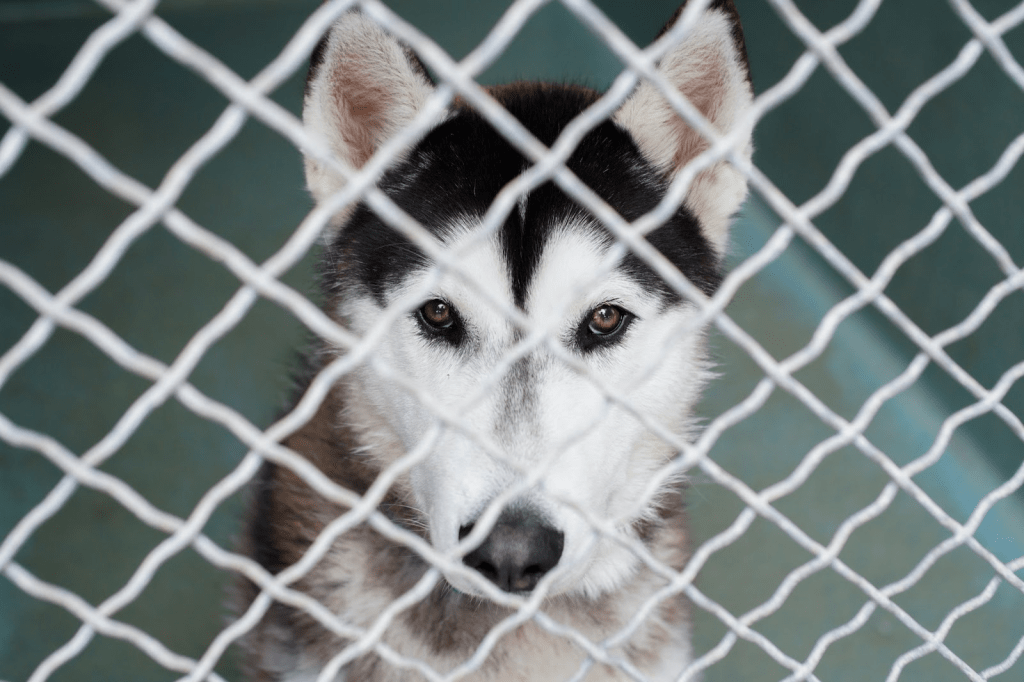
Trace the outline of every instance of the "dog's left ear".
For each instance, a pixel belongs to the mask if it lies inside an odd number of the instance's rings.
[[[752,103],[753,96],[743,36],[738,14],[731,0],[713,0],[680,44],[670,48],[658,65],[659,70],[704,116],[720,134],[733,132]],[[614,115],[613,120],[630,133],[648,160],[671,179],[686,163],[711,146],[700,134],[688,126],[650,82],[644,80]],[[691,184],[685,203],[700,221],[705,235],[720,256],[725,253],[731,216],[738,210],[746,196],[747,184],[744,176],[724,160],[700,173]],[[738,147],[748,160],[752,153],[752,129],[749,125],[741,134],[742,140]],[[681,7],[662,32],[667,31],[683,13]]]
[[[325,142],[335,155],[355,168],[361,167],[384,142],[410,123],[424,104],[434,88],[426,69],[412,51],[363,14],[352,11],[341,15],[318,46],[311,59],[304,100],[303,121],[308,130]],[[319,203],[344,187],[344,178],[313,158],[306,157],[306,174],[309,191]]]

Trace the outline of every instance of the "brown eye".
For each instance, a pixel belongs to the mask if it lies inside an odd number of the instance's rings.
[[[611,348],[623,340],[636,317],[633,313],[617,305],[607,302],[599,305],[590,311],[580,322],[576,329],[575,336],[575,344],[580,351],[586,353],[602,348]]]
[[[588,328],[592,333],[599,335],[606,335],[611,334],[618,330],[622,324],[623,318],[623,311],[616,306],[608,304],[602,304],[591,312]]]
[[[429,326],[435,329],[441,330],[449,327],[453,324],[454,318],[451,308],[445,301],[438,299],[432,299],[424,304],[419,311],[422,320]]]

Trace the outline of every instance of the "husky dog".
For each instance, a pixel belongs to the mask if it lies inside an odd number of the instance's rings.
[[[654,485],[661,468],[679,453],[639,419],[641,414],[683,438],[693,435],[692,409],[709,374],[701,330],[680,334],[697,310],[632,253],[595,280],[614,239],[594,216],[549,181],[520,197],[497,230],[481,239],[477,228],[498,192],[532,165],[474,109],[457,99],[441,119],[382,176],[377,186],[452,253],[458,253],[458,273],[437,270],[431,258],[362,203],[337,214],[328,230],[322,268],[326,312],[360,336],[401,307],[373,350],[376,358],[430,398],[428,406],[366,363],[339,379],[308,424],[283,441],[335,482],[362,495],[390,465],[420,444],[435,422],[435,410],[457,412],[469,430],[444,429],[420,460],[397,477],[378,510],[453,561],[428,596],[395,615],[379,640],[399,655],[446,675],[470,658],[493,627],[515,611],[492,598],[504,592],[527,596],[541,591],[544,619],[528,619],[496,640],[483,662],[462,679],[510,682],[566,680],[585,669],[585,680],[631,679],[637,671],[651,681],[674,680],[691,660],[688,604],[682,595],[652,599],[668,582],[630,547],[639,545],[665,566],[681,571],[689,556],[679,477]],[[357,169],[420,111],[435,85],[415,54],[360,12],[339,18],[312,56],[304,102],[304,123],[338,157]],[[709,144],[681,120],[653,84],[643,80],[612,116],[585,135],[567,161],[568,168],[627,221],[653,210],[680,169]],[[392,603],[412,588],[432,565],[420,553],[364,524],[339,536],[311,571],[293,585],[354,626],[369,629]],[[741,27],[732,0],[713,0],[683,40],[665,53],[657,68],[723,134],[743,126],[753,96]],[[651,246],[708,295],[717,287],[730,220],[747,194],[745,177],[721,161],[699,173],[673,216],[646,236]],[[299,561],[327,524],[347,510],[325,500],[287,467],[267,463],[255,482],[242,549],[273,574]],[[303,611],[275,602],[245,641],[251,680],[312,681],[347,643]],[[516,83],[489,89],[491,95],[543,143],[551,147],[568,123],[598,99],[599,93],[578,86]],[[422,673],[371,648],[349,662],[336,678],[356,682],[423,680]],[[554,621],[598,644],[622,631],[648,600],[653,604],[641,623],[607,650],[610,662],[591,664],[579,643],[544,626]],[[307,184],[316,201],[327,201],[346,181],[328,166],[307,158]],[[324,343],[307,355],[308,372],[299,389],[343,351]],[[536,324],[561,345],[535,344],[502,365]],[[497,497],[518,484],[521,490],[491,510],[479,533],[458,548]],[[607,400],[608,391],[624,396],[637,412]],[[750,158],[750,129],[736,147]],[[241,604],[249,604],[258,590],[246,583]],[[593,518],[604,524],[605,533],[594,533]]]

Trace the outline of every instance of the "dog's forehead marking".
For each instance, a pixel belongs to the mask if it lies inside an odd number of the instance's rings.
[[[531,318],[554,324],[585,313],[592,307],[607,302],[624,304],[628,307],[642,307],[646,310],[649,298],[652,302],[655,297],[644,289],[618,264],[607,264],[606,258],[611,242],[598,232],[596,227],[580,221],[564,222],[550,233],[534,274],[528,286],[525,307]],[[641,310],[631,310],[639,315]]]
[[[542,326],[551,333],[558,334],[592,307],[605,302],[615,302],[641,308],[631,311],[638,314],[656,304],[657,295],[647,291],[621,264],[606,264],[606,255],[612,243],[594,225],[582,220],[558,220],[546,229],[534,231],[544,235],[540,253],[528,263],[521,259],[508,257],[508,234],[481,235],[479,221],[466,217],[455,222],[444,232],[443,243],[452,253],[457,253],[456,266],[459,272],[445,271],[436,288],[436,293],[462,309],[471,324],[494,341],[500,339],[502,347],[514,343],[531,330],[520,330],[509,316],[507,311],[516,310],[531,323]],[[523,287],[523,293],[516,292],[517,284]]]
[[[602,258],[607,248],[591,233],[586,233],[576,225],[565,224],[552,231],[548,238],[536,269],[527,289],[525,305],[531,316],[539,320],[548,321],[564,316],[577,300],[591,298],[588,294],[603,285],[599,274]]]
[[[446,232],[442,242],[450,253],[457,254],[456,263],[459,273],[447,271],[442,275],[438,289],[451,298],[453,304],[472,307],[474,317],[481,315],[506,319],[506,314],[502,308],[511,308],[514,304],[512,285],[501,251],[498,235],[484,236],[480,234],[481,227],[478,221],[467,216],[454,222]]]

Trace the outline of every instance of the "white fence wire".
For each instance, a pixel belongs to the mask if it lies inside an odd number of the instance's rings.
[[[39,313],[28,332],[0,357],[0,387],[62,327],[83,336],[124,369],[153,382],[100,441],[79,456],[54,439],[0,416],[0,437],[12,446],[36,451],[65,472],[62,481],[7,534],[0,546],[0,571],[28,595],[60,606],[83,622],[76,634],[35,668],[30,682],[43,682],[79,654],[97,634],[126,641],[184,680],[222,679],[213,670],[229,646],[255,625],[274,599],[301,610],[351,644],[340,651],[319,679],[328,681],[342,666],[371,649],[392,665],[418,670],[429,680],[455,680],[480,666],[499,637],[527,620],[571,638],[590,656],[575,678],[580,680],[595,661],[619,667],[630,679],[644,679],[641,673],[611,653],[661,600],[680,593],[721,620],[729,632],[679,676],[687,681],[727,655],[740,639],[753,643],[791,673],[787,680],[816,680],[815,669],[830,646],[860,629],[878,608],[889,612],[922,640],[893,664],[888,679],[896,680],[908,663],[936,651],[972,680],[987,680],[1009,669],[1024,653],[1024,638],[996,665],[976,671],[944,643],[957,620],[991,600],[1002,581],[1024,593],[1024,557],[1004,563],[973,536],[991,508],[1024,486],[1024,466],[982,499],[965,523],[959,523],[914,482],[914,476],[937,463],[959,425],[991,411],[1024,441],[1024,423],[1000,401],[1024,374],[1024,361],[1012,367],[988,390],[948,355],[944,347],[975,332],[1004,297],[1024,288],[1024,272],[971,212],[970,203],[1005,179],[1024,153],[1024,133],[1014,139],[992,168],[957,191],[945,181],[906,131],[925,105],[964,76],[986,51],[1023,91],[1024,71],[1000,37],[1024,21],[1024,3],[989,23],[965,0],[950,3],[974,36],[950,64],[914,90],[893,115],[845,63],[837,48],[861,32],[873,18],[882,0],[862,0],[846,20],[822,34],[790,0],[768,1],[807,49],[778,84],[758,96],[749,116],[755,121],[799,91],[818,67],[824,67],[866,112],[877,129],[846,152],[823,191],[797,207],[764,174],[733,151],[734,138],[720,138],[690,103],[653,69],[658,57],[685,33],[706,3],[693,0],[673,30],[645,51],[638,48],[589,0],[560,0],[628,66],[608,91],[547,149],[475,82],[547,0],[516,0],[479,46],[459,62],[377,0],[333,0],[319,7],[272,62],[248,82],[154,14],[158,0],[98,0],[114,15],[90,35],[55,85],[30,104],[0,83],[0,111],[13,125],[0,142],[0,180],[17,162],[31,138],[69,159],[104,189],[137,208],[111,234],[85,269],[55,295],[8,261],[0,260],[0,281]],[[619,241],[604,266],[607,273],[628,250],[638,255],[675,290],[698,304],[701,315],[751,356],[766,376],[747,397],[706,426],[695,443],[686,443],[591,376],[610,402],[625,408],[682,453],[661,476],[698,469],[747,505],[731,526],[696,548],[685,570],[676,573],[636,546],[630,548],[669,584],[640,609],[624,631],[604,642],[593,642],[551,619],[541,609],[543,588],[526,598],[505,594],[375,510],[396,477],[425,455],[443,427],[474,432],[371,353],[381,336],[404,310],[393,309],[362,338],[340,327],[305,297],[278,279],[310,249],[331,214],[360,199],[439,264],[472,282],[455,253],[449,253],[374,185],[397,153],[424,134],[456,95],[472,105],[535,165],[502,191],[484,218],[479,237],[495,230],[521,194],[550,180],[601,220]],[[312,140],[298,119],[266,96],[299,69],[331,22],[354,5],[408,44],[439,77],[440,85],[418,117],[357,171],[345,167]],[[76,97],[111,50],[136,32],[223,93],[231,102],[214,124],[171,168],[155,190],[127,175],[52,118]],[[349,178],[343,190],[309,214],[281,249],[261,265],[175,207],[199,169],[233,139],[250,116]],[[76,304],[105,281],[132,243],[159,222],[186,244],[221,263],[245,285],[186,345],[170,365],[143,354]],[[419,396],[438,421],[421,443],[381,476],[362,498],[334,483],[307,461],[278,443],[312,416],[334,381],[364,362]],[[630,225],[563,165],[584,134],[616,110],[641,77],[651,80],[683,118],[714,143],[679,175],[659,207]],[[315,333],[348,351],[319,374],[294,410],[264,432],[234,409],[203,394],[187,378],[214,343],[235,327],[261,296],[281,305]],[[752,188],[785,222],[759,251],[733,270],[709,300],[642,237],[674,211],[697,173],[725,157],[746,175]],[[125,586],[97,606],[32,574],[14,558],[39,527],[57,513],[80,485],[108,494],[140,521],[168,535],[144,559]],[[234,470],[209,490],[185,519],[160,510],[124,481],[100,469],[157,407],[172,397],[196,415],[224,426],[250,449]],[[251,480],[264,459],[288,467],[324,497],[350,509],[327,527],[302,560],[277,575],[212,541],[201,530],[219,506]],[[862,162],[889,145],[899,150],[943,203],[926,226],[887,255],[872,277],[862,273],[812,222],[841,198]],[[213,565],[245,575],[263,590],[247,612],[217,635],[198,661],[173,652],[150,634],[115,617],[143,592],[161,566],[189,545]],[[856,291],[827,312],[807,346],[778,362],[724,311],[740,287],[782,254],[796,234],[805,239]],[[362,522],[424,556],[435,567],[367,629],[356,628],[292,586],[321,558],[334,539]],[[989,254],[1004,276],[965,319],[933,337],[926,334],[883,292],[901,266],[939,238],[955,218]],[[397,653],[380,638],[396,615],[426,596],[439,578],[438,568],[465,575],[495,600],[516,608],[463,664],[447,675]],[[874,306],[920,349],[902,373],[872,393],[852,420],[843,419],[794,376],[822,354],[842,321],[866,306]],[[776,388],[790,393],[836,433],[813,448],[787,478],[757,493],[706,455],[724,431],[761,408]],[[773,523],[814,557],[788,574],[769,600],[737,617],[694,586],[694,578],[712,555],[739,539],[759,516]],[[874,502],[847,518],[826,546],[813,539],[772,504],[803,486],[826,456],[851,444],[892,478]],[[878,587],[838,558],[851,534],[887,509],[902,490],[951,533],[900,580]],[[912,385],[934,363],[977,400],[945,419],[930,450],[900,467],[864,434],[884,404]],[[777,611],[802,581],[828,568],[864,592],[865,604],[849,622],[821,635],[806,660],[794,660],[754,627]],[[917,583],[942,556],[964,546],[990,565],[994,575],[983,590],[951,611],[935,631],[924,627],[893,600]],[[485,392],[517,358],[540,345],[587,373],[544,329],[524,339],[479,388]],[[470,540],[483,537],[513,489],[494,502]],[[526,324],[518,310],[493,300],[510,319]],[[613,538],[612,529],[591,517],[597,532]],[[523,487],[534,483],[543,472],[529,472]],[[493,443],[479,445],[500,458]]]

